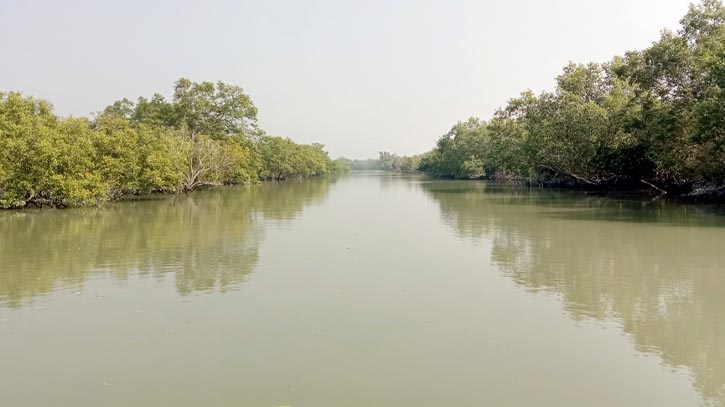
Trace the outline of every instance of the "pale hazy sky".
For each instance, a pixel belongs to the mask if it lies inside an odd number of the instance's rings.
[[[427,151],[455,122],[473,115],[488,119],[497,108],[526,88],[537,91],[553,89],[554,79],[566,62],[601,62],[627,50],[644,48],[657,39],[662,28],[676,29],[690,2],[686,0],[558,0],[484,1],[462,0],[434,1],[150,1],[0,0],[0,90],[15,90],[52,101],[60,115],[88,115],[125,96],[133,100],[159,92],[169,97],[174,80],[184,76],[196,81],[218,80],[242,86],[252,97],[260,112],[260,125],[270,134],[289,137],[299,142],[323,142],[333,157],[373,158],[380,149],[407,155]]]

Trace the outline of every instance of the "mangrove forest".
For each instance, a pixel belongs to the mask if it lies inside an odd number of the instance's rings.
[[[466,179],[509,179],[533,184],[602,189],[649,189],[659,193],[725,196],[725,8],[719,0],[705,0],[690,8],[677,31],[664,30],[660,38],[647,49],[629,52],[603,63],[568,64],[556,79],[556,90],[535,94],[529,90],[512,99],[489,120],[473,118],[455,124],[450,131],[439,139],[435,148],[423,158],[419,168],[432,176]]]
[[[49,102],[25,96],[17,92],[0,92],[0,208],[13,208],[29,206],[52,206],[57,207],[91,205],[132,195],[189,191],[210,185],[255,183],[261,180],[282,180],[334,173],[345,168],[331,159],[320,144],[302,145],[285,138],[268,135],[257,125],[257,110],[250,97],[240,87],[219,82],[195,82],[182,78],[175,83],[172,100],[168,101],[159,93],[149,98],[139,97],[136,102],[125,99],[114,102],[92,118],[58,117]]]

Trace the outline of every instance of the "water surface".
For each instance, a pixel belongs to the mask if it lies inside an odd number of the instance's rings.
[[[2,406],[160,406],[478,406],[482,405],[607,406],[670,406],[725,405],[725,216],[722,209],[645,200],[601,198],[584,194],[520,189],[480,182],[434,181],[419,177],[369,173],[329,179],[208,190],[178,197],[158,197],[88,209],[8,211],[0,213],[0,399]]]

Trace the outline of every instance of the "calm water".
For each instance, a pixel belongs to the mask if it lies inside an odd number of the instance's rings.
[[[97,209],[0,212],[0,406],[479,406],[483,405],[606,406],[670,406],[725,405],[725,211],[660,202],[604,199],[581,194],[522,190],[478,182],[430,181],[418,177],[355,173],[338,179],[215,189],[182,196],[112,204]]]

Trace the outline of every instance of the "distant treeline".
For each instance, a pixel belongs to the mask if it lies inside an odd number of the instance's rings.
[[[127,196],[155,192],[173,193],[192,190],[206,185],[253,183],[262,180],[280,180],[339,172],[343,167],[331,160],[320,144],[302,145],[285,138],[268,136],[257,125],[257,110],[249,96],[239,87],[217,82],[197,83],[181,78],[175,85],[173,99],[168,101],[158,93],[150,99],[139,97],[136,103],[126,99],[115,102],[93,118],[61,118],[55,115],[50,103],[13,92],[0,94],[0,208],[35,206],[69,206],[95,204]]]
[[[526,181],[535,184],[577,186],[606,189],[630,188],[648,188],[662,193],[695,194],[710,192],[725,196],[725,94],[725,9],[719,0],[705,0],[697,5],[691,5],[677,32],[663,31],[660,39],[645,50],[628,52],[605,63],[569,64],[557,78],[556,90],[535,95],[530,90],[511,100],[488,121],[473,118],[455,125],[422,160],[420,170],[435,176],[474,179],[499,177]]]
[[[405,156],[400,156],[383,151],[379,153],[379,158],[362,159],[350,159],[342,157],[335,160],[342,166],[347,169],[356,170],[375,170],[401,172],[405,173],[418,171],[423,155]]]

